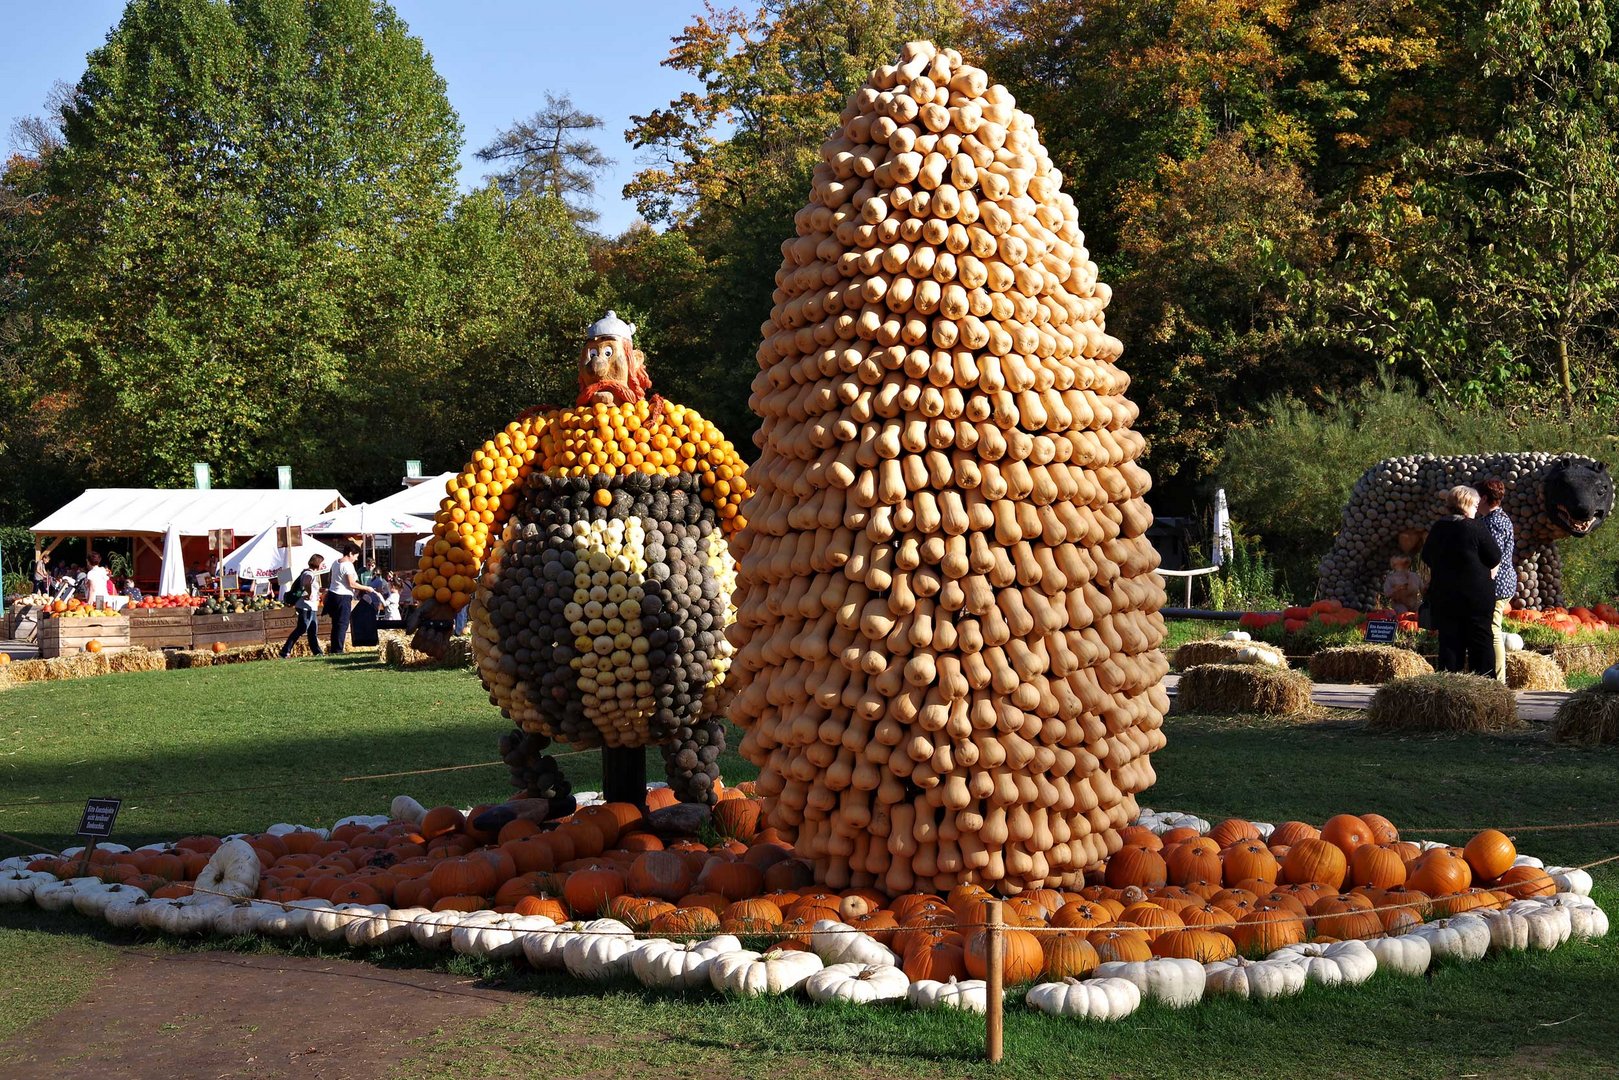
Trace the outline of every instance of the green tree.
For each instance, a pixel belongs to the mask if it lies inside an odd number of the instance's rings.
[[[664,329],[687,340],[702,335],[709,344],[702,371],[715,371],[719,381],[706,384],[714,401],[731,403],[711,416],[738,445],[746,445],[756,419],[743,407],[754,372],[759,327],[768,315],[782,241],[794,235],[793,215],[805,204],[820,146],[836,128],[847,98],[878,65],[892,63],[907,40],[926,37],[948,45],[962,21],[958,0],[767,0],[752,11],[710,9],[680,32],[664,65],[697,78],[702,87],[646,115],[634,117],[626,138],[648,153],[648,163],[624,189],[648,221],[680,228],[709,276],[702,307],[669,312],[684,324]],[[669,386],[677,376],[665,361],[660,379]]]
[[[1619,366],[1612,361],[1619,312],[1619,67],[1611,57],[1615,12],[1602,0],[1504,0],[1489,11],[1477,36],[1480,70],[1503,105],[1488,130],[1410,148],[1403,162],[1409,181],[1354,209],[1358,247],[1328,295],[1335,303],[1323,326],[1402,371],[1420,372],[1427,384],[1452,399],[1467,402],[1516,400],[1529,409],[1554,399],[1565,417],[1619,389]]]
[[[503,130],[487,145],[476,152],[479,159],[487,163],[505,163],[504,169],[489,176],[509,198],[524,193],[551,195],[568,205],[576,222],[589,225],[600,217],[587,203],[595,194],[596,176],[612,162],[586,134],[604,126],[600,118],[577,109],[567,93],[558,98],[547,91],[545,108]]]
[[[445,224],[452,200],[460,129],[427,54],[386,3],[364,0],[132,0],[104,46],[94,52],[63,115],[65,143],[46,160],[45,248],[29,262],[31,303],[38,319],[34,380],[61,395],[54,448],[93,482],[183,482],[193,460],[211,460],[222,484],[263,481],[277,463],[291,463],[303,484],[344,479],[355,408],[390,408],[390,400],[345,391],[345,381],[368,375],[366,356],[376,342],[400,337],[423,298],[415,260]]]

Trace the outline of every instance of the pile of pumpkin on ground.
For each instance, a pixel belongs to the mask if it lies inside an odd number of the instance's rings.
[[[658,838],[638,808],[625,802],[589,805],[551,829],[518,818],[491,835],[472,824],[478,813],[396,799],[390,815],[345,819],[329,832],[290,825],[232,838],[196,837],[130,851],[116,846],[0,861],[0,902],[27,902],[172,934],[307,936],[317,942],[367,947],[399,943],[493,958],[509,957],[592,981],[633,976],[648,987],[755,995],[802,991],[815,1001],[907,1001],[918,1007],[985,1008],[984,890],[965,884],[946,895],[824,891],[774,831],[759,828],[759,803],[731,788],[712,813],[719,842]],[[1337,815],[1323,825],[1221,821],[1144,810],[1096,882],[1074,892],[1038,888],[1004,903],[1004,977],[1034,1009],[1067,1016],[1118,1020],[1149,999],[1184,1007],[1212,992],[1262,1000],[1299,993],[1308,982],[1354,986],[1382,970],[1416,977],[1437,963],[1477,961],[1492,952],[1548,948],[1606,934],[1609,917],[1589,898],[1590,874],[1518,855],[1508,836],[1486,829],[1461,848],[1403,839],[1380,815]]]

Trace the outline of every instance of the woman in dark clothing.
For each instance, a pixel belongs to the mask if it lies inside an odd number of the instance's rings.
[[[1432,575],[1426,595],[1431,605],[1432,620],[1439,639],[1438,668],[1443,671],[1468,672],[1488,677],[1495,676],[1491,625],[1495,598],[1493,576],[1503,554],[1484,524],[1474,519],[1480,500],[1477,490],[1460,485],[1445,492],[1450,515],[1433,524],[1421,554]]]

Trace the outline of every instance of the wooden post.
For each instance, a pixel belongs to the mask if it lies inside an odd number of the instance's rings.
[[[990,899],[984,902],[985,917],[986,1007],[986,1057],[991,1064],[999,1063],[1003,1057],[1004,949],[1002,900]]]

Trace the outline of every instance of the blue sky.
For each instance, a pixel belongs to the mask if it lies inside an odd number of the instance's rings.
[[[548,0],[393,0],[395,9],[427,47],[464,127],[461,186],[474,186],[488,169],[472,153],[515,119],[528,116],[544,103],[545,91],[570,94],[577,106],[604,119],[597,143],[616,163],[599,179],[597,204],[603,232],[619,232],[635,219],[634,209],[619,193],[635,170],[638,153],[622,140],[632,114],[644,114],[697,85],[693,79],[660,66],[674,36],[701,7],[701,0],[599,0],[595,3]],[[82,73],[86,54],[100,45],[123,11],[123,0],[68,0],[54,4],[7,4],[6,33],[0,36],[0,138],[10,150],[9,128],[15,118],[42,112],[45,97],[54,81],[74,82]]]

